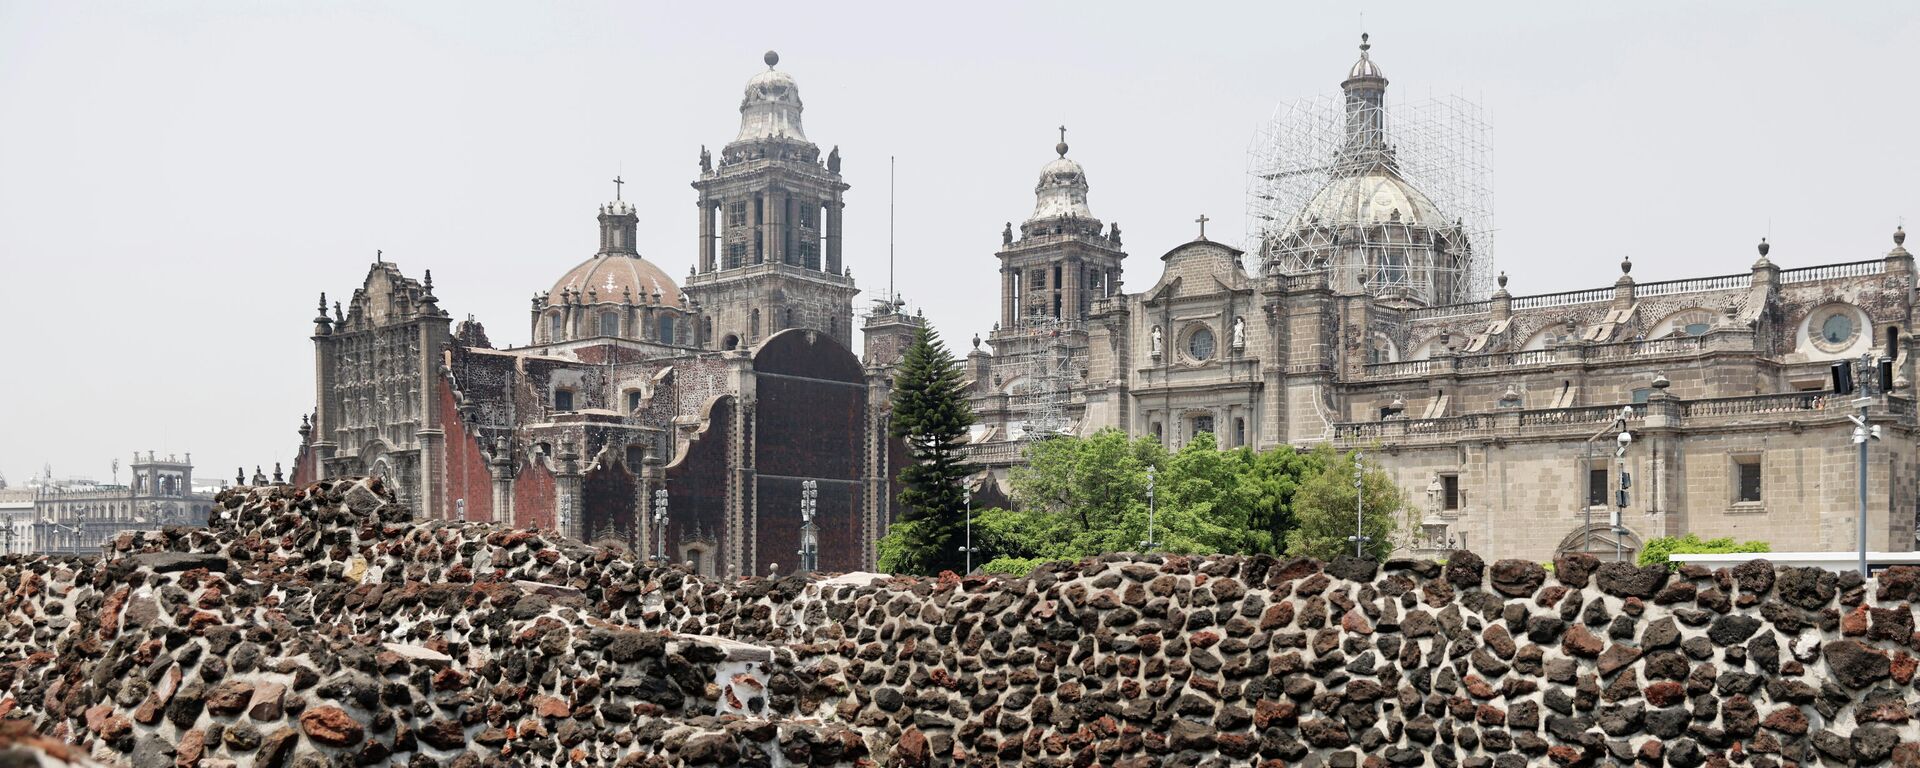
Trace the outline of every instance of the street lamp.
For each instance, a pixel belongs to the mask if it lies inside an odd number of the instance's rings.
[[[817,529],[815,518],[817,511],[817,480],[804,480],[801,485],[800,509],[803,522],[801,530],[801,545],[798,553],[801,558],[802,571],[811,572],[817,569],[817,556],[818,552]]]
[[[965,507],[965,545],[959,549],[964,553],[965,561],[965,573],[972,573],[971,558],[976,549],[971,543],[971,488],[963,488],[963,503]]]
[[[1353,483],[1356,493],[1356,533],[1348,539],[1355,544],[1355,554],[1356,558],[1364,557],[1364,548],[1366,544],[1371,542],[1371,538],[1364,534],[1363,492],[1364,476],[1364,466],[1362,462],[1363,454],[1357,450],[1354,455],[1354,472]]]
[[[1161,543],[1155,540],[1155,511],[1154,500],[1156,468],[1150,465],[1147,470],[1147,496],[1149,503],[1149,524],[1146,539],[1140,543],[1144,552],[1150,552]]]
[[[1629,501],[1628,490],[1631,486],[1631,476],[1627,471],[1626,463],[1624,457],[1633,440],[1632,433],[1624,428],[1624,420],[1627,413],[1623,412],[1621,421],[1622,427],[1616,439],[1617,444],[1616,451],[1617,470],[1619,479],[1615,502],[1611,516],[1611,530],[1615,538],[1616,550],[1616,561],[1624,560],[1623,542],[1626,531],[1623,525],[1624,511]]]
[[[1625,405],[1608,425],[1587,439],[1583,445],[1583,464],[1580,469],[1582,473],[1591,471],[1594,457],[1594,442],[1617,429],[1622,435],[1626,434],[1626,423],[1633,415],[1632,405]],[[1594,503],[1591,497],[1593,491],[1589,488],[1589,498],[1580,506],[1584,511],[1584,524],[1582,528],[1582,536],[1581,551],[1591,550],[1591,540],[1593,529],[1592,514]],[[1664,375],[1656,374],[1656,387],[1663,386],[1659,382],[1664,380]],[[1603,497],[1600,503],[1604,504],[1604,494],[1606,489],[1604,487],[1599,490]]]
[[[667,527],[669,522],[668,510],[669,504],[669,493],[664,487],[654,490],[653,499],[653,512],[652,521],[657,534],[656,549],[656,558],[664,561],[666,557]]]

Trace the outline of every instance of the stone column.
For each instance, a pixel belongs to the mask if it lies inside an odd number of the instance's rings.
[[[1015,271],[1003,264],[1002,271],[1002,312],[1001,329],[1012,330],[1016,313],[1015,276]]]
[[[579,456],[571,439],[563,440],[555,477],[556,485],[556,523],[562,534],[581,541],[585,540],[587,531],[582,523],[582,507],[581,498],[582,478],[578,465]]]
[[[702,273],[715,271],[715,255],[716,247],[714,231],[715,208],[713,201],[703,198],[697,204],[699,208],[698,221],[698,242],[699,246],[698,257],[699,268]]]
[[[489,469],[492,479],[492,505],[493,523],[511,526],[515,524],[513,512],[513,464],[509,444],[505,438],[498,438],[495,443],[493,454],[489,462]]]
[[[839,192],[835,192],[825,205],[825,262],[827,272],[837,275],[843,274],[842,261],[842,212],[844,207]]]

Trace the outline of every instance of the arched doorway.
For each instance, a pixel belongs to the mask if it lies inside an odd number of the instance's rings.
[[[1618,560],[1630,563],[1634,561],[1642,545],[1642,539],[1630,529],[1623,527],[1617,529],[1607,523],[1578,526],[1562,540],[1556,550],[1556,554],[1582,552],[1593,555],[1604,562]]]

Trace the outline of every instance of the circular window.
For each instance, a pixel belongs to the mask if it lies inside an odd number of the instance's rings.
[[[1853,324],[1851,319],[1844,312],[1831,314],[1822,322],[1820,332],[1823,339],[1831,344],[1842,344],[1851,338],[1853,333]]]
[[[1840,352],[1851,346],[1858,336],[1860,328],[1853,311],[1850,307],[1839,306],[1815,313],[1809,331],[1813,343],[1822,350],[1830,352]]]
[[[1212,331],[1205,327],[1200,327],[1190,333],[1188,337],[1187,347],[1190,354],[1195,360],[1206,360],[1212,357],[1216,348],[1216,340]]]

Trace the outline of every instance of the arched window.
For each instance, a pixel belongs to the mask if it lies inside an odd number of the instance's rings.
[[[599,316],[599,336],[615,337],[619,336],[620,320],[617,312],[609,310],[602,312]]]
[[[563,317],[560,313],[556,312],[549,316],[549,328],[548,339],[551,343],[563,340],[564,326],[564,322]]]
[[[722,344],[723,350],[734,350],[738,348],[740,343],[740,338],[736,335],[730,334],[724,337]]]

